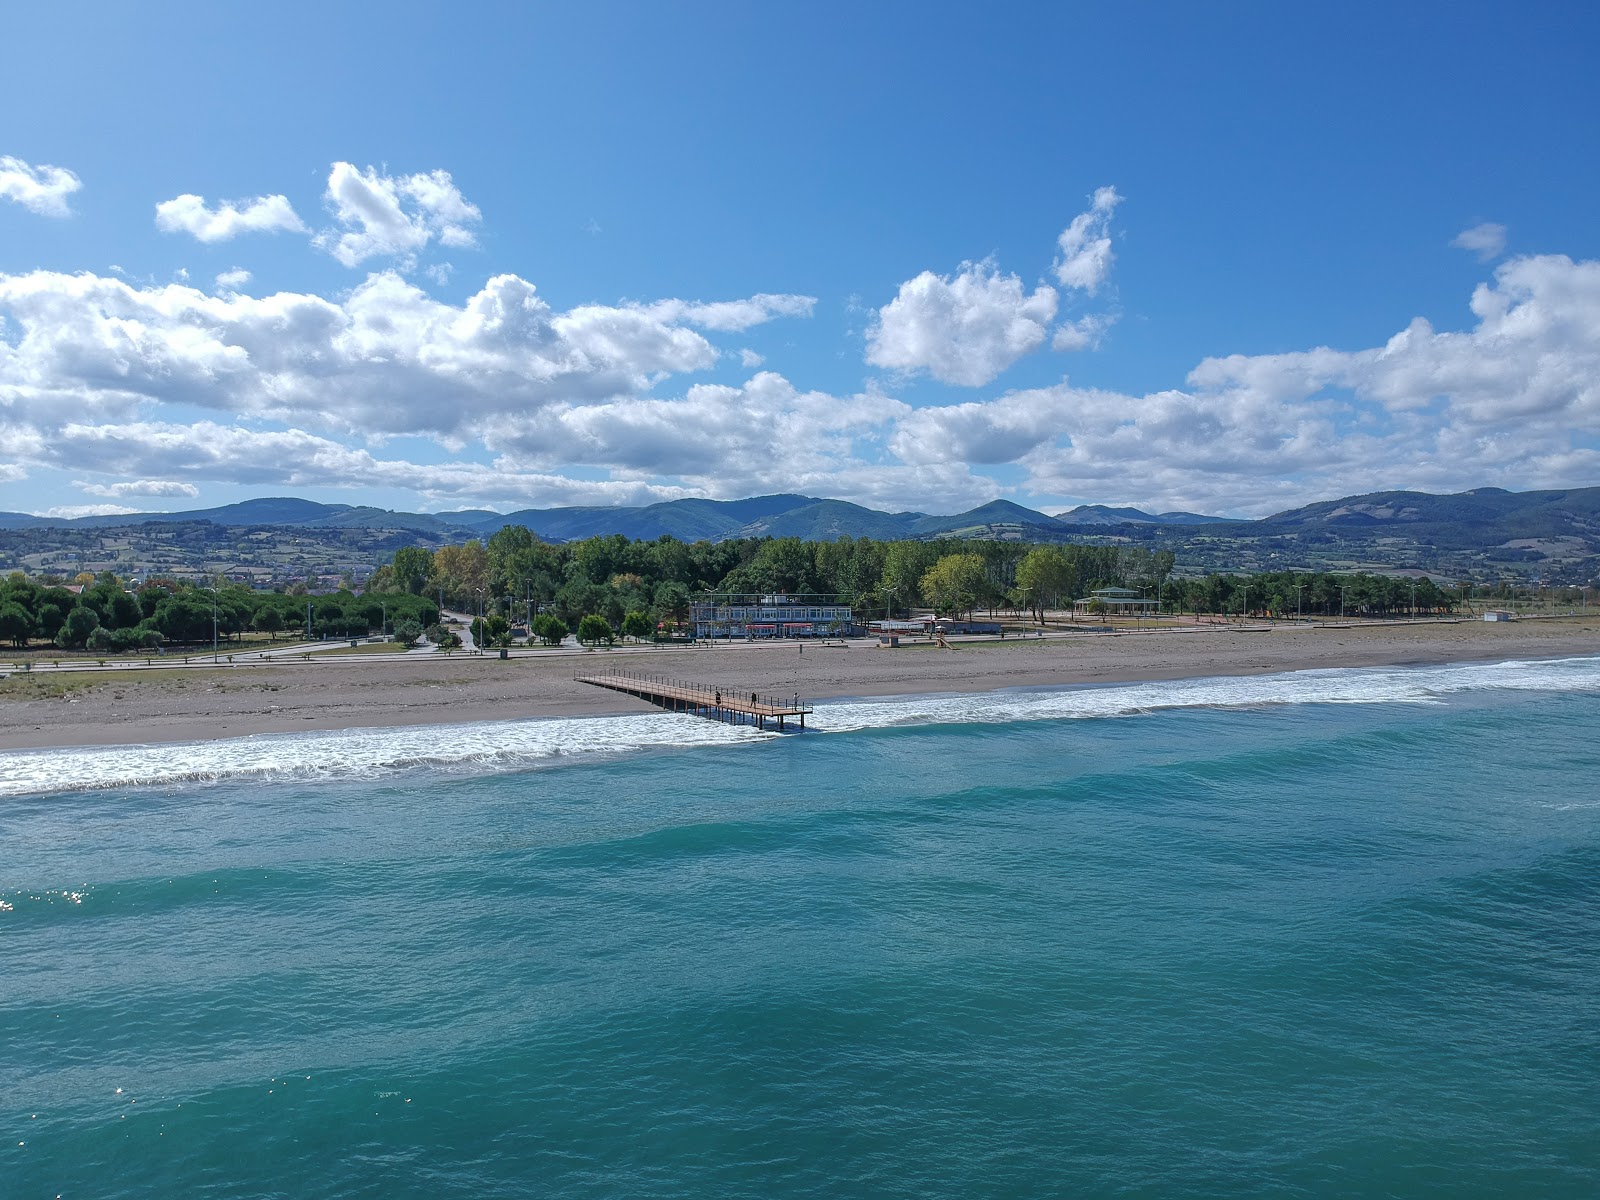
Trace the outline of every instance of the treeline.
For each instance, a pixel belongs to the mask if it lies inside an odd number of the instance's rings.
[[[709,592],[842,597],[863,620],[920,607],[955,613],[980,608],[1030,609],[1039,618],[1103,587],[1134,588],[1168,613],[1374,615],[1447,610],[1453,601],[1430,580],[1309,572],[1174,578],[1174,553],[1137,546],[1034,545],[1011,542],[958,540],[884,542],[866,538],[814,542],[793,538],[754,538],[689,544],[668,536],[646,542],[611,534],[563,544],[545,543],[525,527],[508,526],[488,539],[437,549],[403,548],[369,579],[366,594],[427,595],[446,606],[498,614],[515,621],[540,611],[571,630],[593,615],[623,633],[686,620],[691,597]]]
[[[48,581],[35,581],[15,572],[0,587],[0,640],[20,649],[40,641],[64,648],[117,653],[172,644],[196,645],[233,640],[246,631],[266,633],[274,639],[279,632],[305,633],[309,604],[311,633],[318,637],[353,637],[414,624],[418,630],[438,622],[438,607],[425,596],[355,595],[346,590],[316,598],[258,591],[233,583],[210,587],[169,580],[151,580],[132,590],[116,574],[105,572],[97,576],[80,575],[81,593]]]
[[[1027,544],[962,540],[884,542],[866,538],[811,543],[797,538],[754,538],[688,544],[666,535],[653,541],[633,541],[619,534],[566,543],[546,544],[524,527],[508,526],[488,539],[437,549],[405,548],[369,578],[366,593],[428,595],[445,607],[500,613],[516,619],[543,610],[575,629],[585,616],[597,615],[619,631],[631,613],[669,624],[686,620],[691,597],[708,592],[842,597],[865,617],[929,606],[952,607],[1008,603],[1017,589],[1019,567],[1034,549],[1055,551],[1071,565],[1063,582],[1069,587],[1119,585],[1131,578],[1163,579],[1172,569],[1172,555],[1135,548],[1084,546],[1032,547]],[[961,559],[958,570],[933,571],[944,559]]]

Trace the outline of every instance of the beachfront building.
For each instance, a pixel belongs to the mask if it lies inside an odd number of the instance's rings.
[[[813,596],[714,594],[701,597],[691,603],[690,622],[696,639],[752,639],[807,638],[844,636],[853,631],[852,609],[842,596]]]
[[[1081,613],[1086,612],[1098,601],[1108,614],[1144,616],[1156,607],[1156,600],[1143,597],[1137,590],[1116,587],[1094,589],[1089,596],[1074,601],[1074,611]]]

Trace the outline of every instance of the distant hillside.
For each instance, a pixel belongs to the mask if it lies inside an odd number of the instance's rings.
[[[290,575],[327,564],[375,566],[400,545],[435,546],[490,536],[506,525],[524,525],[548,541],[568,541],[606,534],[651,541],[665,535],[688,541],[774,536],[816,541],[866,537],[881,540],[944,538],[1119,545],[1172,551],[1183,570],[1356,569],[1422,571],[1463,578],[1538,577],[1550,582],[1592,582],[1600,572],[1600,489],[1594,488],[1516,493],[1487,488],[1447,496],[1394,490],[1314,503],[1251,522],[1183,512],[1152,514],[1136,508],[1085,505],[1054,516],[1001,499],[960,514],[888,513],[839,500],[783,494],[728,501],[685,499],[637,507],[590,506],[524,510],[504,515],[478,510],[429,515],[278,497],[183,513],[146,513],[61,520],[0,512],[0,568],[136,561],[161,569],[192,561],[236,563]]]
[[[881,540],[896,540],[908,537],[908,525],[921,514],[889,514],[837,500],[816,500],[792,509],[753,521],[734,532],[737,537],[795,537],[811,541],[835,541],[844,536],[865,537]]]
[[[1101,505],[1084,505],[1055,515],[1054,519],[1068,526],[1139,524],[1200,524],[1235,522],[1233,518],[1224,518],[1179,511],[1153,515],[1135,508],[1125,507],[1114,508]]]

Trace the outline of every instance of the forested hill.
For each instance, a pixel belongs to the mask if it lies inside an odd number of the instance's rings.
[[[666,536],[688,543],[776,537],[825,542],[847,537],[889,542],[956,538],[1020,542],[1132,545],[1173,552],[1185,570],[1401,569],[1480,579],[1505,575],[1571,583],[1589,583],[1600,570],[1600,488],[1515,493],[1486,487],[1450,496],[1401,491],[1372,493],[1320,502],[1255,520],[1233,520],[1186,512],[1153,514],[1137,509],[1089,505],[1050,515],[1003,499],[954,515],[881,511],[838,500],[783,494],[728,501],[685,499],[638,507],[566,507],[499,514],[482,510],[421,514],[284,497],[257,499],[205,510],[56,519],[0,512],[0,569],[57,570],[67,563],[112,560],[141,567],[196,569],[221,561],[251,566],[260,579],[301,576],[312,570],[361,576],[407,544],[429,549],[488,537],[508,526],[525,527],[550,544],[616,535],[647,542]]]

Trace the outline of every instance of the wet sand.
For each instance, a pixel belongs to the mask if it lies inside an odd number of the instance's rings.
[[[800,696],[808,699],[1098,684],[1329,668],[1600,655],[1600,619],[1564,619],[1482,622],[1355,625],[1351,627],[1280,626],[1256,631],[1225,627],[958,644],[948,650],[922,644],[891,649],[858,642],[846,646],[792,643],[515,654],[509,659],[460,655],[358,656],[176,668],[16,674],[0,684],[0,749],[190,741],[312,729],[415,726],[537,717],[648,712],[647,704],[573,680],[576,674],[610,668],[650,672],[738,691]]]

